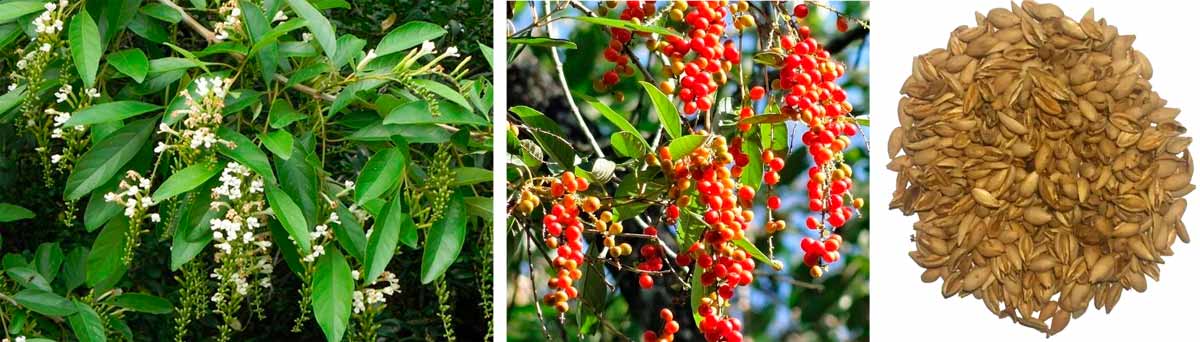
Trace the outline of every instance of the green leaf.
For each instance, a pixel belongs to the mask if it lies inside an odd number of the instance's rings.
[[[149,60],[141,49],[134,48],[108,54],[106,58],[108,63],[118,71],[131,77],[138,83],[142,83],[149,71]]]
[[[292,152],[294,140],[293,136],[284,130],[277,130],[264,134],[260,134],[259,138],[267,149],[284,160],[290,159]]]
[[[738,182],[748,186],[756,191],[760,188],[763,178],[763,165],[761,148],[758,143],[752,139],[744,139],[742,146],[743,153],[747,154],[748,162],[743,168],[742,175]]]
[[[670,142],[668,146],[671,158],[674,161],[679,160],[688,155],[701,146],[706,141],[707,136],[703,135],[693,134],[674,139]]]
[[[87,231],[91,232],[102,226],[114,217],[120,214],[124,207],[114,202],[109,202],[104,199],[105,194],[116,191],[119,184],[120,178],[115,177],[91,192],[84,214],[84,225]],[[127,165],[126,168],[128,168],[133,165]]]
[[[751,256],[756,260],[764,264],[768,265],[772,264],[772,260],[770,259],[753,244],[749,241],[744,236],[740,239],[734,240],[732,241],[736,246],[741,248],[747,252]]]
[[[553,48],[562,47],[568,49],[576,49],[577,45],[573,42],[569,40],[544,37],[528,37],[524,38],[510,38],[506,39],[507,44],[514,45],[525,45],[539,47],[549,47]]]
[[[35,253],[34,260],[34,264],[38,272],[43,275],[48,282],[52,282],[56,279],[64,258],[64,255],[61,248],[57,242],[47,242],[38,246]]]
[[[327,56],[331,59],[336,55],[337,47],[336,36],[333,28],[327,19],[315,8],[305,0],[286,0],[291,8],[302,18],[306,21],[306,24]]]
[[[458,167],[451,171],[455,177],[451,187],[456,187],[481,183],[491,181],[493,178],[493,174],[491,170],[473,167]]]
[[[680,36],[679,34],[665,27],[651,26],[633,23],[631,21],[600,17],[577,16],[571,18],[581,21],[599,25],[635,31],[655,33],[663,35],[676,36]]]
[[[277,42],[278,38],[285,35],[291,31],[304,27],[308,23],[305,19],[299,18],[293,18],[279,25],[267,32],[261,37],[255,41],[248,54],[253,54],[273,43]]]
[[[123,261],[127,242],[126,235],[129,229],[128,221],[122,217],[110,221],[101,231],[95,240],[88,256],[87,267],[87,284],[94,288],[107,288],[116,283],[126,273],[126,266]]]
[[[692,276],[690,284],[690,303],[691,311],[693,314],[693,319],[696,325],[697,329],[700,329],[700,324],[702,320],[699,309],[703,298],[707,292],[701,280],[702,274],[704,272],[702,268],[697,267]]]
[[[404,213],[399,219],[400,227],[399,239],[401,243],[410,248],[417,249],[418,237],[417,228],[413,219],[408,213]]]
[[[80,158],[66,181],[65,190],[65,197],[69,200],[76,200],[89,193],[94,189],[105,183],[115,175],[117,171],[136,155],[153,131],[157,118],[149,118],[130,123],[113,133],[97,144]]]
[[[386,208],[384,214],[377,221],[376,226],[369,237],[363,266],[365,273],[362,279],[364,285],[371,285],[385,269],[387,265],[395,254],[397,244],[403,220],[412,221],[404,209],[402,196],[395,196]]]
[[[185,264],[193,259],[202,252],[212,240],[212,236],[209,222],[213,219],[220,217],[223,213],[216,210],[210,210],[211,196],[193,193],[184,195],[187,199],[186,214],[181,213],[185,219],[179,223],[178,229],[173,235],[170,250],[171,255],[170,266],[171,271],[177,271]],[[292,246],[282,245],[279,250],[287,248]],[[273,230],[272,237],[276,236]],[[280,233],[281,236],[286,234]],[[275,221],[271,221],[273,225]]]
[[[21,305],[37,313],[48,316],[60,317],[74,314],[77,310],[73,303],[55,293],[39,289],[24,289],[11,297]]]
[[[424,79],[413,79],[409,82],[414,86],[421,88],[433,93],[462,107],[468,109],[473,108],[467,100],[462,94],[462,92],[444,84],[432,80]]]
[[[5,121],[3,114],[20,104],[23,100],[26,86],[22,85],[5,94],[0,97],[0,123]]]
[[[548,152],[549,156],[563,168],[569,170],[574,168],[575,162],[574,148],[563,138],[564,134],[556,121],[550,119],[540,112],[532,108],[525,106],[517,106],[509,109],[509,111],[517,115],[525,125],[531,128],[532,135],[539,145]]]
[[[613,110],[612,108],[600,101],[594,98],[588,97],[582,97],[606,118],[622,131],[630,133],[640,141],[642,145],[649,149],[649,145],[641,135],[639,131],[622,115]],[[577,93],[576,97],[580,97]]]
[[[462,193],[456,191],[451,196],[441,218],[433,223],[426,239],[421,267],[421,284],[428,284],[441,277],[457,258],[462,248],[466,234],[467,215],[464,200]]]
[[[91,307],[84,303],[75,300],[72,305],[76,308],[77,313],[67,317],[68,322],[76,338],[81,342],[102,342],[106,341],[106,332],[102,321],[100,317]]]
[[[278,129],[286,127],[294,122],[307,118],[307,116],[298,112],[292,107],[291,103],[283,99],[276,99],[272,104],[269,114],[271,128]]]
[[[173,310],[171,302],[158,296],[140,293],[124,293],[112,299],[112,301],[115,306],[139,312],[154,314],[169,314]]]
[[[208,163],[199,163],[183,169],[175,173],[165,180],[159,188],[152,194],[152,200],[156,203],[160,202],[196,188],[220,172],[221,170],[216,164]]]
[[[869,127],[870,125],[870,119],[864,116],[860,116],[855,118],[856,122],[861,126],[865,127]]]
[[[759,115],[755,115],[744,119],[737,120],[739,124],[755,124],[774,123],[778,123],[787,121],[791,118],[789,116],[781,114],[763,114]]]
[[[311,253],[311,240],[307,223],[302,212],[290,196],[278,187],[272,184],[266,186],[266,196],[269,204],[274,212],[276,217],[284,228],[293,239],[302,252],[306,255]]]
[[[644,81],[639,81],[650,97],[654,105],[655,111],[662,126],[672,138],[678,138],[682,135],[682,131],[678,109],[676,107],[665,94],[654,85]]]
[[[493,58],[493,52],[494,52],[492,48],[484,44],[478,44],[480,51],[483,55],[487,61],[490,68],[494,67]]]
[[[148,16],[168,23],[175,24],[179,23],[182,19],[182,15],[177,11],[172,8],[160,3],[151,3],[144,6],[140,9],[140,12]]]
[[[336,210],[340,223],[333,226],[333,230],[337,241],[350,255],[361,262],[365,262],[367,239],[364,228],[355,215],[352,213],[340,203],[338,203]]]
[[[42,275],[32,268],[27,266],[20,266],[16,267],[8,266],[5,271],[12,280],[23,287],[28,288],[39,289],[49,291],[53,289],[50,284]]]
[[[68,34],[72,58],[84,86],[91,87],[95,84],[95,80],[98,69],[102,51],[101,45],[102,43],[99,31],[95,23],[85,8],[78,13],[72,16]]]
[[[276,179],[266,155],[248,138],[236,131],[223,126],[217,129],[217,137],[234,143],[235,147],[232,150],[223,144],[218,144],[217,147],[218,152],[232,159],[256,172],[261,176],[269,183],[273,184],[277,183]]]
[[[87,255],[88,251],[86,247],[81,246],[73,249],[69,252],[65,258],[61,273],[60,275],[64,286],[63,290],[68,293],[86,282]]]
[[[621,155],[632,158],[640,158],[648,153],[649,153],[649,146],[636,134],[624,131],[619,131],[610,136],[610,142],[616,152]]]
[[[9,222],[27,219],[35,217],[34,213],[31,211],[22,207],[8,203],[0,203],[0,222]]]
[[[400,181],[404,174],[407,161],[402,151],[398,148],[389,148],[378,152],[369,159],[364,166],[358,178],[355,188],[355,202],[360,205],[371,199],[377,198],[396,186]]]
[[[100,123],[121,120],[163,108],[157,105],[136,101],[117,101],[100,104],[85,108],[74,113],[68,121],[63,124],[66,126],[71,126],[90,125]]]
[[[0,24],[8,23],[18,18],[26,15],[44,10],[44,2],[40,1],[12,1],[1,4],[0,6]]]
[[[428,124],[432,123],[453,124],[465,124],[481,126],[487,125],[488,121],[472,112],[461,106],[449,102],[437,101],[439,113],[435,116],[430,109],[427,101],[412,101],[394,108],[384,117],[383,124]]]
[[[354,285],[349,265],[339,250],[334,247],[317,262],[312,282],[312,306],[315,319],[324,333],[327,341],[341,341],[349,323]]]
[[[446,30],[438,25],[426,22],[416,21],[410,21],[390,31],[380,42],[376,48],[377,55],[382,56],[401,51],[417,46],[426,41],[434,39],[446,34]]]

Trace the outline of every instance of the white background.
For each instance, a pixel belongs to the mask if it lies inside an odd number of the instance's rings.
[[[940,280],[929,285],[919,280],[922,270],[906,254],[915,247],[909,240],[915,219],[887,209],[895,183],[895,173],[886,170],[888,136],[898,122],[895,112],[900,95],[899,88],[910,73],[912,57],[933,49],[946,47],[950,32],[959,25],[974,25],[974,11],[985,13],[995,7],[1009,8],[1009,1],[876,1],[871,3],[871,65],[872,148],[871,168],[872,228],[871,328],[874,341],[1045,341],[1044,334],[995,316],[980,301],[972,297],[942,299]],[[1197,67],[1197,6],[1190,1],[1061,1],[1064,12],[1076,20],[1094,6],[1096,19],[1105,18],[1123,34],[1137,34],[1134,48],[1143,52],[1150,60],[1154,70],[1151,86],[1173,107],[1182,108],[1181,122],[1192,129],[1189,136],[1200,132]],[[1159,282],[1150,281],[1146,293],[1125,292],[1111,314],[1089,307],[1087,314],[1070,322],[1066,329],[1049,340],[1055,342],[1080,341],[1198,341],[1195,333],[1200,320],[1200,241],[1191,244],[1175,243],[1175,256],[1165,257]],[[1194,236],[1200,237],[1200,201],[1194,192],[1185,198],[1192,204],[1185,212],[1184,221]]]

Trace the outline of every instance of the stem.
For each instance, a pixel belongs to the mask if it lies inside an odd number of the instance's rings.
[[[590,131],[586,122],[581,114],[567,81],[557,48],[550,48],[558,79],[562,86],[564,94],[568,101],[569,106],[576,119],[579,123],[584,134],[600,158],[605,158],[605,154]],[[545,27],[547,37],[553,38],[554,33],[552,22],[546,22]],[[549,2],[545,2],[544,5],[547,13],[551,12]]]

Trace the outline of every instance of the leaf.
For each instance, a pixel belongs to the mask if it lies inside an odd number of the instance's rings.
[[[170,7],[159,3],[151,3],[144,6],[140,9],[140,12],[148,16],[168,23],[175,24],[179,23],[182,19],[182,15],[177,11]]]
[[[376,48],[376,55],[382,56],[401,51],[406,50],[419,45],[426,41],[434,39],[446,34],[446,30],[438,25],[426,22],[418,21],[410,21],[390,31],[379,43]]]
[[[333,226],[333,231],[338,242],[348,253],[361,263],[365,263],[365,259],[367,240],[362,224],[358,221],[357,217],[340,203],[338,203],[336,210],[340,223]]]
[[[748,163],[743,168],[742,175],[739,180],[739,183],[748,186],[756,191],[760,188],[763,178],[763,165],[761,149],[758,142],[753,139],[743,139],[742,149],[748,158]]]
[[[367,247],[363,266],[365,273],[362,279],[364,285],[371,285],[385,269],[395,253],[400,231],[404,220],[412,221],[404,209],[402,196],[395,196],[386,208],[384,214],[377,221],[376,225],[368,239]]]
[[[126,271],[126,266],[123,261],[127,242],[126,234],[129,229],[129,225],[126,219],[120,218],[109,221],[94,241],[88,256],[87,267],[87,285],[94,288],[105,288],[110,287],[122,277]]]
[[[8,23],[18,18],[26,15],[44,10],[44,2],[38,1],[12,1],[1,4],[0,6],[0,24]]]
[[[645,144],[644,140],[639,140],[640,137],[632,133],[624,131],[619,131],[610,136],[610,142],[613,147],[620,155],[632,158],[640,158],[649,153],[649,146]]]
[[[78,13],[72,16],[68,34],[72,59],[83,83],[84,87],[92,87],[95,83],[96,76],[102,51],[101,45],[102,43],[99,31],[95,23],[85,8]]]
[[[141,49],[134,48],[112,53],[107,55],[106,59],[110,65],[120,72],[131,77],[138,83],[142,83],[149,71],[149,61],[144,53]]]
[[[265,153],[258,149],[252,141],[240,133],[223,126],[217,129],[217,136],[221,139],[235,143],[235,147],[231,149],[222,144],[217,145],[218,152],[232,159],[256,172],[261,176],[269,183],[273,184],[277,183],[275,176]]]
[[[48,282],[53,282],[56,278],[63,261],[64,255],[61,248],[57,242],[53,243],[48,242],[39,245],[35,252],[34,263],[38,272],[43,275]]]
[[[861,126],[865,127],[869,127],[870,126],[870,122],[869,118],[863,117],[856,117],[855,119],[857,123]]]
[[[291,31],[304,27],[308,23],[305,19],[299,18],[293,18],[273,28],[255,41],[248,54],[253,54],[273,43],[277,42],[278,38],[285,35]]]
[[[564,134],[558,124],[540,112],[532,108],[525,106],[517,106],[509,109],[509,111],[517,115],[525,125],[530,127],[533,136],[540,146],[548,152],[552,160],[556,162],[564,169],[570,170],[574,168],[575,162],[574,148],[563,138]]]
[[[142,293],[124,293],[113,298],[112,301],[115,306],[139,312],[154,314],[169,314],[173,310],[171,302],[161,297]]]
[[[284,228],[292,238],[301,251],[306,255],[311,253],[311,240],[307,223],[301,210],[289,196],[282,190],[278,187],[272,184],[265,187],[267,200],[276,217]]]
[[[94,189],[105,183],[115,175],[117,171],[136,155],[153,131],[156,118],[149,118],[130,123],[113,133],[97,144],[82,156],[67,179],[64,192],[66,199],[74,201],[89,193]]]
[[[8,203],[0,203],[0,222],[10,222],[27,219],[35,217],[34,213],[31,211],[22,207]]]
[[[703,145],[707,138],[708,137],[704,135],[693,134],[674,139],[669,143],[668,147],[672,161],[680,160],[682,158],[692,153],[696,149]]]
[[[622,130],[620,131],[631,133],[639,139],[643,145],[649,148],[649,144],[642,137],[639,131],[623,116],[615,111],[610,107],[597,99],[588,97],[582,97],[598,111],[608,120],[614,124],[618,128]],[[578,97],[582,96],[576,95]]]
[[[74,113],[67,122],[64,123],[65,126],[73,126],[90,125],[94,124],[121,120],[163,108],[157,105],[136,101],[114,101],[100,104],[85,108]]]
[[[482,44],[478,44],[480,51],[488,62],[489,67],[494,67],[493,58],[493,52],[494,52],[492,48],[486,45]]]
[[[451,170],[455,177],[451,187],[456,187],[476,184],[493,180],[493,174],[491,170],[473,167],[459,167]]]
[[[333,28],[327,19],[315,8],[305,0],[286,0],[291,8],[302,18],[307,22],[306,25],[313,34],[317,41],[324,51],[326,55],[331,59],[335,56],[337,49],[336,36]]]
[[[665,27],[651,26],[634,23],[630,21],[601,17],[578,16],[570,18],[581,21],[599,25],[618,28],[635,31],[657,33],[662,35],[675,36],[680,36],[679,34]]]
[[[402,151],[398,148],[389,148],[378,152],[367,161],[359,175],[355,188],[355,202],[360,205],[369,200],[379,197],[399,184],[408,163]]]
[[[267,149],[284,160],[290,159],[292,152],[294,140],[293,136],[284,130],[277,130],[264,134],[260,134],[259,138]]]
[[[790,117],[786,115],[780,114],[762,114],[760,115],[755,115],[747,118],[741,119],[737,122],[740,124],[754,124],[775,123],[784,122],[790,119]]]
[[[75,300],[72,305],[76,308],[77,313],[67,317],[68,322],[76,338],[81,342],[102,342],[106,341],[106,331],[100,317],[91,307],[84,303]]]
[[[430,109],[427,101],[413,101],[398,106],[389,111],[383,120],[383,124],[428,124],[432,123],[453,124],[467,124],[481,126],[487,125],[488,121],[468,110],[464,107],[451,103],[439,101],[436,103],[439,113],[435,116]]]
[[[209,221],[224,214],[219,211],[208,209],[212,197],[198,194],[184,196],[191,197],[189,205],[187,206],[186,219],[181,222],[177,230],[173,235],[170,250],[171,255],[170,266],[171,271],[177,271],[185,264],[193,259],[202,252],[212,240],[212,236]],[[282,245],[279,250],[284,250],[292,246]],[[272,230],[272,236],[277,235]],[[271,224],[276,224],[274,220]],[[282,233],[278,235],[287,235]]]
[[[25,85],[21,85],[5,94],[0,97],[0,122],[4,122],[3,114],[20,104],[23,100],[26,87]]]
[[[24,289],[11,297],[21,305],[37,313],[48,316],[60,317],[74,314],[77,310],[73,303],[55,293],[39,289]]]
[[[159,203],[165,200],[196,188],[220,172],[221,170],[216,164],[210,163],[199,163],[183,169],[175,173],[165,180],[162,184],[152,195],[152,199],[155,203]]]
[[[426,90],[433,93],[462,107],[468,109],[473,108],[467,100],[462,94],[462,92],[444,84],[432,80],[424,79],[412,79],[409,83],[415,86]]]
[[[315,319],[324,333],[327,341],[341,341],[349,322],[352,297],[354,290],[354,286],[350,268],[340,251],[332,247],[317,263],[312,282],[312,306]]]
[[[699,328],[702,320],[699,309],[703,298],[707,292],[701,280],[702,275],[704,271],[702,268],[697,267],[692,276],[690,284],[690,298],[689,302],[694,321],[698,330],[703,330]]]
[[[307,118],[307,116],[298,112],[292,107],[291,103],[283,99],[276,99],[272,104],[269,114],[271,128],[280,129],[286,127],[296,121]]]
[[[20,266],[14,267],[6,265],[7,269],[5,271],[13,281],[25,288],[39,289],[49,291],[53,289],[50,284],[42,275],[32,268],[27,266]]]
[[[682,131],[679,114],[678,110],[668,97],[660,91],[656,85],[643,81],[639,81],[650,97],[653,104],[660,123],[667,132],[673,138],[678,138],[682,135]]]
[[[562,47],[568,49],[576,49],[577,45],[573,42],[569,40],[544,37],[528,37],[524,38],[509,38],[506,40],[507,44],[514,45],[525,45],[539,47],[549,47],[553,48]]]
[[[462,193],[456,191],[451,196],[441,218],[433,223],[426,239],[424,249],[421,267],[421,284],[428,284],[441,277],[457,258],[462,248],[466,233],[467,216],[464,200]]]
[[[69,252],[65,258],[60,277],[64,286],[63,290],[68,293],[86,282],[87,255],[88,251],[86,247],[76,247]]]
[[[764,264],[768,265],[772,264],[772,260],[770,259],[753,244],[749,241],[743,236],[741,239],[733,240],[734,245],[743,249],[755,259]]]

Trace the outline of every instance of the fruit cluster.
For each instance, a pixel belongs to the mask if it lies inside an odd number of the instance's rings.
[[[651,342],[674,341],[674,334],[679,331],[680,327],[679,323],[675,321],[673,312],[670,309],[664,308],[660,311],[660,317],[664,323],[661,333],[660,335],[650,330],[645,331],[643,335],[643,342]]]
[[[683,104],[684,114],[691,115],[709,110],[714,103],[713,98],[718,88],[729,80],[728,72],[740,61],[741,55],[733,41],[725,38],[726,29],[731,12],[746,10],[749,5],[743,2],[724,7],[725,1],[676,1],[672,3],[671,19],[684,22],[687,37],[666,36],[665,42],[657,44],[651,48],[662,53],[671,61],[669,71],[671,78],[659,84],[660,89],[669,94],[675,94],[675,80],[679,82],[678,95]],[[746,27],[748,16],[741,16],[734,28]],[[749,19],[749,24],[753,25],[753,20]]]
[[[596,197],[579,198],[576,193],[588,189],[588,182],[583,178],[577,178],[573,173],[567,172],[560,177],[551,181],[550,192],[553,199],[551,209],[543,217],[545,243],[547,247],[556,251],[556,255],[552,261],[557,273],[547,281],[552,292],[545,295],[544,300],[548,305],[553,305],[560,314],[569,310],[568,300],[577,298],[578,292],[573,283],[582,277],[582,272],[579,267],[584,261],[583,241],[582,237],[584,228],[579,216],[581,210],[590,213],[595,211],[599,206],[599,201]]]
[[[632,76],[635,71],[634,67],[629,64],[630,58],[625,52],[626,45],[633,39],[633,31],[621,28],[613,27],[609,29],[611,39],[608,43],[608,47],[602,52],[606,61],[616,64],[614,68],[604,73],[595,87],[602,90],[616,85],[620,80],[621,76]],[[655,10],[655,1],[648,1],[636,0],[625,2],[626,6],[619,14],[619,19],[641,23]],[[615,9],[618,5],[619,1],[608,1],[598,8],[601,16],[605,15],[609,9]]]

